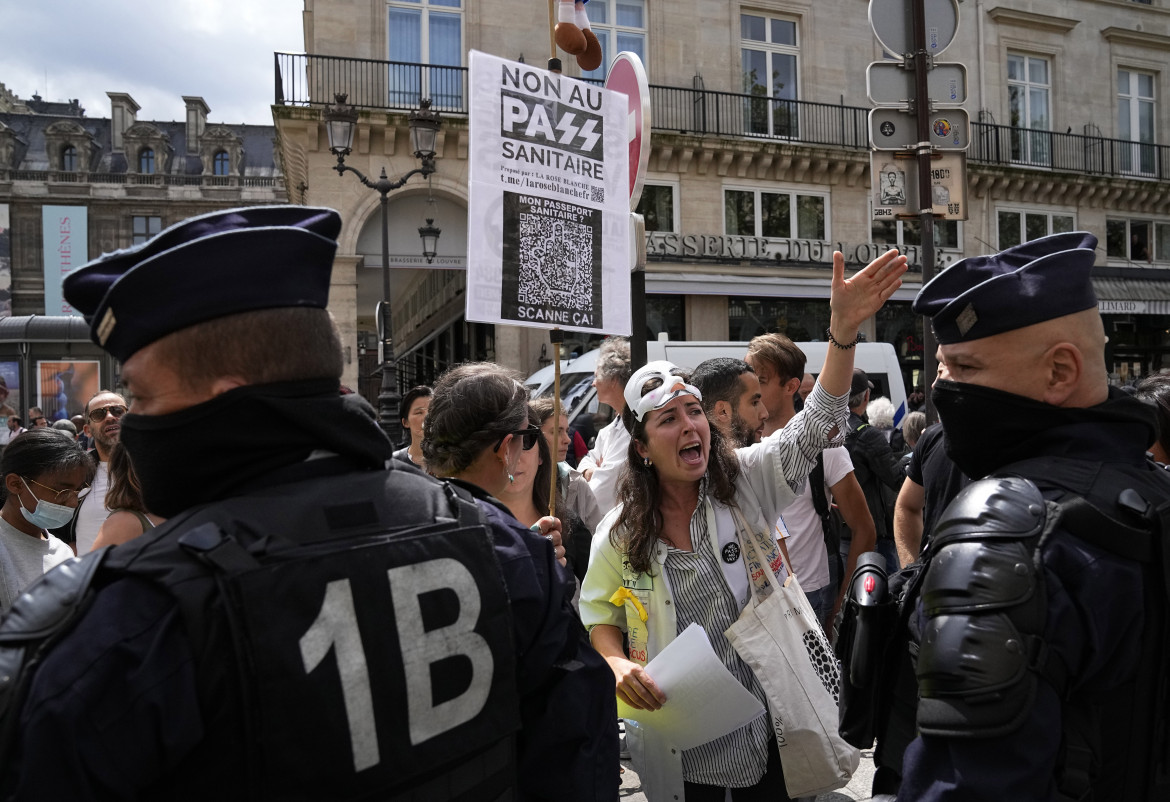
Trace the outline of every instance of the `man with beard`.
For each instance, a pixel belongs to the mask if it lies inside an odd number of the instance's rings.
[[[838,446],[823,451],[801,492],[782,515],[782,524],[790,535],[788,543],[789,554],[811,605],[826,632],[830,632],[831,623],[839,608],[845,585],[842,579],[851,575],[861,554],[872,549],[875,541],[874,525],[846,448]],[[747,356],[748,361],[764,379],[760,384],[767,389],[763,396],[767,411],[765,436],[788,425],[797,412],[795,405],[805,375],[806,355],[785,335],[770,333],[752,338]],[[852,531],[846,562],[839,560],[839,534],[829,506],[835,503],[842,520]]]
[[[1144,456],[1155,436],[1153,410],[1109,385],[1104,353],[1106,340],[1091,277],[1097,239],[1084,231],[1049,236],[999,253],[959,261],[923,287],[912,308],[930,317],[949,378],[936,381],[932,393],[946,433],[948,455],[973,482],[944,510],[922,559],[926,566],[910,631],[917,637],[918,736],[906,750],[899,798],[910,800],[1170,799],[1164,767],[1166,703],[1166,579],[1162,554],[1170,476]]]
[[[119,361],[133,407],[122,418],[121,443],[133,460],[146,508],[170,520],[134,540],[61,566],[30,587],[0,624],[0,799],[568,799],[613,799],[618,766],[613,673],[591,648],[571,606],[572,576],[559,566],[553,542],[443,482],[392,459],[393,448],[361,396],[339,394],[344,352],[326,303],[341,217],[333,210],[289,205],[228,210],[183,221],[140,246],[103,256],[66,277],[63,296],[90,322],[92,339]],[[521,451],[521,438],[506,432],[497,445],[501,460]],[[542,518],[541,529],[553,533],[557,519]]]
[[[92,441],[94,448],[90,453],[97,465],[91,488],[81,499],[73,523],[73,540],[77,555],[84,555],[91,550],[101,525],[110,513],[105,507],[105,499],[109,481],[109,466],[110,453],[120,436],[121,419],[127,408],[124,398],[108,390],[101,390],[86,403],[84,412],[85,418],[84,432]]]
[[[751,366],[742,360],[718,356],[700,363],[691,374],[691,383],[702,392],[702,406],[708,417],[731,442],[734,448],[745,447],[760,442],[768,414],[761,401],[760,383]]]

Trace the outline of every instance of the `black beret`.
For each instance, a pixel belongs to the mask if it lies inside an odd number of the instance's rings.
[[[1021,328],[1096,307],[1097,303],[1091,280],[1091,270],[1095,260],[1096,237],[1086,232],[1069,232],[1037,239],[989,256],[970,257],[954,263],[925,285],[913,301],[913,312],[931,317],[932,328],[940,345],[966,342]]]
[[[122,362],[143,347],[171,333],[207,320],[249,311],[285,307],[327,307],[331,270],[341,224],[340,216],[333,209],[286,205],[231,209],[191,218],[168,228],[141,245],[103,255],[69,274],[63,281],[64,298],[87,319],[93,341]]]

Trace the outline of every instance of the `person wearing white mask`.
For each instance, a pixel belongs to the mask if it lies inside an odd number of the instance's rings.
[[[88,487],[92,473],[91,461],[75,441],[55,430],[46,428],[27,432],[6,447],[0,460],[0,468],[5,496],[0,512],[0,612],[6,611],[25,588],[49,569],[73,557],[71,547],[48,532],[68,524],[76,512],[79,492]]]

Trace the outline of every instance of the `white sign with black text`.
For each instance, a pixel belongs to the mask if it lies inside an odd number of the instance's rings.
[[[468,229],[467,320],[547,328],[558,327],[615,334],[630,334],[629,202],[627,96],[524,64],[472,51],[470,58],[470,131]]]

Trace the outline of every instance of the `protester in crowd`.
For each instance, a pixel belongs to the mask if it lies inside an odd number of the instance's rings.
[[[10,415],[7,420],[7,439],[5,443],[10,442],[18,435],[28,430],[24,428],[22,419],[17,415]]]
[[[0,416],[6,417],[17,414],[17,409],[8,403],[10,393],[5,379],[0,375]]]
[[[614,410],[614,419],[597,433],[593,448],[579,461],[578,466],[588,482],[603,514],[607,513],[616,505],[619,480],[626,463],[630,435],[622,421],[624,404],[623,390],[632,372],[629,338],[612,336],[603,342],[598,357],[593,385],[596,389],[598,400]]]
[[[49,420],[43,415],[37,415],[30,418],[30,428],[36,429],[37,428],[49,428]]]
[[[564,543],[569,564],[578,580],[583,580],[588,563],[589,548],[593,533],[600,522],[602,515],[591,489],[579,470],[571,468],[565,459],[570,447],[567,416],[562,411],[559,425],[554,427],[554,402],[552,398],[546,397],[530,401],[530,406],[536,413],[542,433],[550,450],[555,450],[557,463],[557,492],[556,503],[557,517],[562,518]]]
[[[53,422],[50,428],[63,432],[72,440],[76,441],[77,432],[76,428],[70,420],[64,419]]]
[[[421,468],[425,467],[422,451],[423,428],[433,391],[429,386],[420,385],[411,389],[403,396],[400,406],[400,421],[403,428],[408,433],[409,441],[407,445],[394,452],[395,458],[403,459]]]
[[[552,487],[552,459],[542,431],[535,439],[534,447],[522,450],[509,475],[509,480],[498,492],[499,499],[519,522],[529,527],[537,525],[541,518],[549,515],[549,503]],[[529,432],[534,428],[539,430],[539,417],[535,411],[528,409]],[[564,520],[564,515],[557,515],[559,519]]]
[[[811,391],[815,383],[815,377],[811,374],[805,373],[801,381],[799,392],[799,397],[802,402],[806,400],[808,395]]]
[[[831,632],[831,625],[859,556],[873,549],[875,540],[874,525],[847,451],[839,445],[818,453],[808,481],[791,505],[783,511],[781,522],[789,534],[788,550],[800,583],[827,634]],[[768,405],[764,436],[769,436],[788,425],[796,415],[795,401],[799,396],[798,376],[805,375],[806,355],[787,336],[769,332],[751,339],[746,358],[761,378],[761,387],[768,388],[763,397]],[[841,532],[830,505],[835,505],[842,522],[852,535],[844,559],[840,553]]]
[[[369,403],[338,391],[344,361],[340,335],[326,307],[340,218],[334,210],[287,205],[220,211],[179,223],[141,246],[108,254],[65,278],[64,297],[89,320],[91,337],[117,360],[135,409],[123,418],[122,441],[134,462],[148,510],[172,519],[141,537],[57,568],[27,591],[5,622],[6,671],[27,694],[0,709],[0,797],[22,799],[369,799],[446,797],[593,800],[612,799],[617,764],[617,734],[599,724],[615,716],[611,680],[564,598],[566,585],[550,543],[451,485],[400,464]],[[498,445],[509,458],[521,447],[506,437]]]
[[[134,470],[129,454],[122,444],[118,443],[112,449],[109,462],[109,484],[105,499],[105,504],[110,513],[101,526],[93,547],[94,550],[110,545],[116,545],[133,539],[163,523],[165,519],[148,511],[142,498],[141,485]]]
[[[905,451],[905,440],[902,431],[895,427],[894,417],[896,411],[892,401],[883,395],[871,400],[866,409],[865,415],[870,425],[877,429],[885,438],[892,451],[900,458]]]
[[[948,454],[973,483],[942,513],[931,539],[915,614],[918,736],[905,751],[900,800],[1167,799],[1170,793],[1165,774],[1166,576],[1159,546],[1166,517],[1152,511],[1170,496],[1170,476],[1143,456],[1155,438],[1154,409],[1110,386],[1105,360],[1106,337],[1093,288],[1098,239],[1087,232],[1069,232],[1028,242],[995,255],[974,257],[954,263],[922,288],[912,305],[915,313],[929,316],[949,377],[935,382],[932,396],[946,433]]]
[[[88,485],[92,468],[84,452],[70,439],[51,429],[42,429],[23,434],[7,446],[0,457],[0,475],[3,481],[4,499],[0,512],[0,611],[6,611],[25,588],[49,569],[74,557],[70,547],[49,532],[68,523],[73,516],[78,502],[78,493]]]
[[[846,283],[842,254],[834,254],[830,334],[832,340],[818,384],[794,424],[755,445],[734,451],[703,412],[700,392],[669,362],[654,362],[639,369],[627,383],[624,394],[632,437],[617,512],[607,515],[594,538],[590,564],[582,590],[581,612],[595,646],[611,665],[619,698],[636,709],[655,710],[669,703],[644,666],[692,622],[702,626],[721,661],[762,703],[766,699],[757,679],[723,635],[753,594],[739,545],[746,536],[766,540],[766,559],[777,564],[781,553],[772,528],[781,510],[790,503],[811,469],[814,454],[844,434],[847,396],[858,327],[898,288],[906,260],[891,250]],[[723,800],[726,788],[752,788],[771,799],[787,799],[771,718],[765,715],[721,738],[689,750],[672,746],[669,734],[627,722],[626,736],[648,799]]]
[[[745,447],[759,442],[764,432],[769,413],[763,403],[760,382],[750,364],[740,359],[717,357],[701,362],[690,375],[691,383],[702,393],[702,406],[712,423],[718,426],[733,448]]]
[[[849,430],[845,442],[858,481],[864,493],[875,527],[877,537],[875,548],[886,560],[888,572],[898,570],[898,559],[893,534],[893,517],[897,493],[901,487],[904,476],[899,466],[900,451],[895,453],[885,435],[868,422],[867,411],[873,386],[862,369],[855,369],[850,392]]]
[[[906,414],[902,428],[907,449],[913,450],[926,426],[926,416],[924,412],[918,411],[913,411]]]
[[[1165,465],[1170,463],[1170,372],[1164,371],[1144,378],[1135,385],[1135,397],[1153,407],[1156,413],[1157,435],[1149,450],[1155,460]]]
[[[100,528],[109,513],[105,503],[105,496],[108,491],[110,454],[121,435],[121,418],[128,409],[123,396],[108,390],[101,390],[85,404],[84,414],[86,418],[85,431],[92,439],[94,448],[90,455],[94,461],[96,469],[90,490],[83,495],[70,533],[70,540],[74,543],[78,555],[83,555],[92,550]]]

